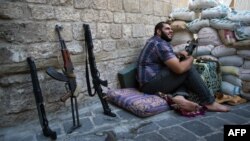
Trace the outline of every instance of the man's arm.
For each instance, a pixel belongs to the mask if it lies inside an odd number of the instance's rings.
[[[186,59],[180,62],[178,58],[176,57],[171,58],[164,62],[172,71],[178,74],[181,74],[189,70],[192,66],[193,61],[193,57],[192,56],[188,56],[187,58],[186,56]]]

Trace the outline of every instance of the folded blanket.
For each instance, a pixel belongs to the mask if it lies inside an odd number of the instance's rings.
[[[221,87],[221,91],[226,94],[231,95],[239,95],[240,93],[240,87],[234,85],[230,83],[223,81],[222,80]]]

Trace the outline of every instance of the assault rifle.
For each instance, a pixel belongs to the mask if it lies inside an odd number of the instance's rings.
[[[89,25],[87,24],[83,24],[83,26],[85,33],[86,51],[87,55],[86,56],[86,77],[88,92],[89,96],[93,96],[97,93],[101,102],[103,107],[104,113],[105,114],[109,116],[113,117],[117,116],[113,113],[112,113],[105,98],[105,92],[104,94],[101,86],[103,86],[107,87],[108,83],[107,80],[101,80],[100,78],[100,74],[98,70],[96,65],[95,58],[93,51],[93,46],[92,37]],[[90,83],[89,72],[88,65],[88,63],[90,68],[92,79],[92,83],[94,87],[95,91],[95,93],[92,93]]]
[[[187,42],[188,44],[185,48],[185,50],[188,54],[188,56],[192,55],[194,50],[198,45],[198,40],[196,39],[192,39],[192,40]],[[185,56],[181,55],[180,56],[180,61],[181,61],[185,60]]]
[[[33,59],[34,58],[28,57],[27,60],[28,64],[30,68],[30,72],[32,81],[33,89],[34,94],[37,108],[40,124],[42,128],[43,134],[44,136],[49,137],[54,140],[57,139],[57,135],[56,132],[52,131],[49,127],[44,106],[44,103],[42,94],[39,82],[37,75],[37,71],[35,63]]]
[[[71,61],[70,55],[65,43],[60,34],[60,30],[62,29],[62,26],[57,25],[56,24],[55,29],[58,35],[61,48],[62,58],[63,56],[64,68],[63,73],[60,73],[56,71],[53,67],[49,67],[46,72],[47,72],[48,75],[57,80],[65,82],[65,87],[67,91],[67,94],[61,97],[61,101],[66,101],[70,96],[71,102],[71,106],[73,122],[73,127],[72,125],[71,129],[67,132],[70,133],[75,129],[81,126],[79,120],[78,108],[77,103],[77,99],[75,95],[74,94],[75,91],[77,86],[76,79],[75,75],[73,71],[74,69],[73,65]]]

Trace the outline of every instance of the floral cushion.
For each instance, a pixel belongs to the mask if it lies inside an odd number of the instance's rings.
[[[145,94],[143,93],[134,88],[125,88],[123,89],[117,89],[109,90],[107,93],[108,101],[111,102],[120,107],[127,110],[140,117],[146,117],[150,116],[155,115],[162,112],[170,109],[168,105],[165,100],[159,97],[160,96]]]

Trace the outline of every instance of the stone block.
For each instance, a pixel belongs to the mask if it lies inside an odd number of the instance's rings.
[[[25,16],[24,10],[24,6],[18,5],[19,4],[9,3],[1,3],[0,6],[0,19],[13,19],[24,18]]]
[[[85,22],[95,22],[99,20],[99,11],[92,9],[84,9],[81,13],[81,20]]]
[[[118,40],[117,43],[117,47],[118,49],[129,48],[129,41],[127,40]]]
[[[106,40],[102,41],[102,43],[104,52],[105,51],[112,51],[116,49],[116,41],[110,40]]]
[[[204,136],[208,134],[213,132],[213,130],[209,127],[201,122],[197,121],[191,121],[189,122],[188,122],[181,124],[182,126],[195,134],[199,136]]]
[[[47,37],[49,41],[54,41],[58,42],[59,41],[58,36],[55,30],[55,26],[58,25],[64,26],[63,27],[63,28],[60,33],[61,33],[62,38],[66,41],[72,41],[73,37],[72,32],[72,27],[70,23],[62,23],[64,24],[59,23],[51,22],[53,23],[48,23],[47,26]]]
[[[141,13],[146,14],[153,14],[154,10],[153,4],[154,6],[154,0],[140,0],[140,9]]]
[[[126,18],[125,13],[116,12],[112,14],[114,14],[114,22],[117,23],[125,23],[126,22]]]
[[[99,40],[93,40],[94,51],[94,55],[95,54],[101,51],[102,49],[102,42]]]
[[[106,23],[97,23],[97,31],[96,38],[102,38],[100,39],[104,38],[108,38],[110,35],[110,25]]]
[[[171,4],[167,2],[161,1],[154,1],[154,15],[159,16],[166,16],[170,14],[171,8]]]
[[[93,2],[93,6],[91,6],[95,9],[103,9],[103,10],[108,8],[108,4],[107,0],[92,0]]]
[[[24,43],[28,43],[45,41],[47,40],[46,35],[46,24],[43,23],[39,23],[34,22],[30,23],[4,23],[0,24],[0,38],[2,41],[14,43],[20,43],[20,42]]]
[[[77,8],[91,8],[91,6],[93,2],[93,0],[74,0],[74,7]]]
[[[126,22],[129,23],[141,23],[141,18],[142,20],[141,14],[133,13],[126,13]]]
[[[131,13],[135,12],[139,12],[139,7],[140,9],[139,4],[139,0],[125,0],[123,1],[124,9],[126,12],[131,12]]]
[[[112,11],[122,11],[123,9],[123,5],[122,0],[108,0],[108,9]]]
[[[80,12],[70,7],[56,7],[55,10],[55,12],[57,20],[62,21],[79,21],[80,19]]]
[[[73,0],[50,0],[49,2],[53,5],[57,6],[61,5],[65,6],[66,5],[73,5]]]
[[[44,0],[26,0],[27,2],[34,3],[46,3],[48,1]]]
[[[80,41],[85,39],[84,35],[83,24],[84,23],[73,23],[73,36],[75,40],[79,40]],[[89,24],[91,32],[92,38],[93,39],[95,39],[96,33],[96,23],[86,23],[84,24]]]
[[[151,133],[143,134],[136,137],[135,140],[138,141],[149,141],[153,140],[160,141],[166,141],[166,139],[165,139],[160,135],[157,133],[153,132]]]
[[[110,33],[112,38],[116,39],[120,39],[122,36],[122,25],[120,24],[112,24],[111,26],[110,24],[111,33]]]
[[[99,21],[102,22],[109,22],[107,23],[113,22],[113,13],[109,11],[100,11],[99,17]]]
[[[128,24],[124,24],[123,27],[122,31],[123,33],[122,37],[123,35],[123,38],[130,38],[132,35],[132,26]]]
[[[145,25],[141,24],[133,24],[133,28],[132,33],[133,37],[141,37],[145,36]]]
[[[149,36],[153,36],[154,34],[154,27],[156,26],[151,25],[147,25],[145,26],[146,32],[145,30],[146,34],[144,35]]]
[[[73,55],[81,53],[85,50],[85,42],[74,41],[66,43],[68,49],[71,54]]]
[[[41,20],[45,20],[54,19],[55,17],[55,15],[54,10],[52,6],[47,6],[47,5],[45,6],[31,5],[27,6],[31,9],[31,14],[33,18],[34,19]]]

